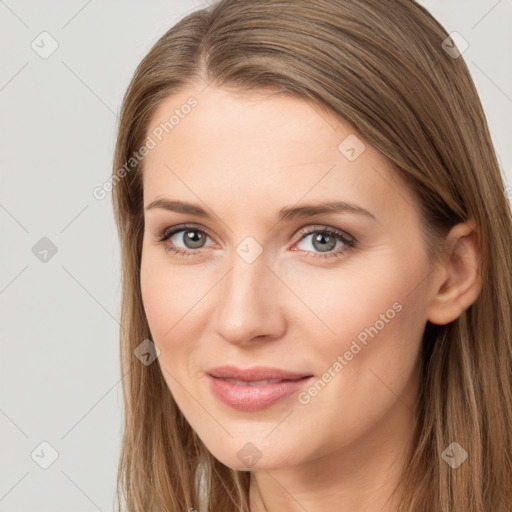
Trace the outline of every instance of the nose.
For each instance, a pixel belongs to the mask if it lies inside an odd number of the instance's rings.
[[[231,269],[218,285],[218,291],[216,296],[217,304],[213,318],[213,324],[216,334],[233,344],[245,344],[256,338],[265,339],[276,339],[282,336],[286,328],[286,322],[284,310],[284,285],[267,265],[267,261],[262,255],[250,264],[238,256],[234,255]]]

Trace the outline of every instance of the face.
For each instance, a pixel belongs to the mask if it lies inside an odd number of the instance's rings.
[[[429,265],[416,204],[382,156],[341,120],[300,99],[276,94],[245,95],[205,86],[191,87],[164,100],[153,118],[148,133],[157,144],[147,153],[143,178],[145,219],[141,275],[143,302],[154,343],[160,350],[158,364],[173,396],[184,416],[214,456],[231,468],[278,468],[301,465],[322,457],[380,445],[382,437],[404,436],[416,395],[420,343],[427,319]],[[262,367],[273,369],[269,373],[232,375],[238,382],[212,377],[215,368],[228,365],[244,370]],[[161,130],[178,108],[180,114],[171,129]],[[304,207],[336,202],[339,208],[304,209]],[[196,207],[188,210],[177,208],[177,201]],[[194,108],[183,108],[192,96],[196,101]],[[271,382],[240,382],[250,380],[259,381],[275,377]],[[278,369],[294,375],[275,374]]]

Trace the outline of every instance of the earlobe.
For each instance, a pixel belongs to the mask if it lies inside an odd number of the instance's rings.
[[[433,295],[429,307],[427,319],[434,324],[443,325],[455,320],[476,300],[481,289],[481,254],[478,234],[475,223],[473,220],[458,224],[451,229],[446,239],[446,252],[439,264],[441,272],[439,272],[440,281],[433,281]]]

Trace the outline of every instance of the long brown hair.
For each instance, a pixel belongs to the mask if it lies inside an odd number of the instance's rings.
[[[383,154],[412,192],[422,213],[426,246],[435,258],[443,234],[453,225],[473,218],[480,238],[482,289],[475,302],[456,320],[444,326],[427,323],[423,341],[422,376],[414,448],[406,462],[402,483],[403,497],[400,510],[414,512],[448,511],[501,512],[512,510],[512,219],[499,166],[479,97],[463,58],[446,49],[453,47],[446,31],[423,7],[411,0],[223,0],[188,15],[162,36],[139,65],[123,99],[112,177],[114,210],[121,243],[123,283],[121,346],[125,419],[118,479],[118,501],[125,501],[128,512],[181,511],[199,508],[198,468],[205,469],[209,512],[247,511],[250,473],[227,468],[210,454],[177,407],[157,364],[145,366],[134,356],[135,347],[152,336],[143,309],[140,286],[141,247],[144,228],[142,185],[143,159],[133,159],[147,140],[150,120],[162,100],[195,82],[244,91],[275,90],[312,102],[349,123],[362,138]],[[454,471],[440,455],[454,440],[468,452],[469,458]]]

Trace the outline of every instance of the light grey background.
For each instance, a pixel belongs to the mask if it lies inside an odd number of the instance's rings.
[[[157,39],[185,14],[208,4],[200,1],[84,0],[70,1],[0,0],[1,73],[0,78],[1,161],[0,220],[2,233],[0,279],[1,334],[0,455],[0,512],[112,511],[121,430],[122,402],[118,349],[120,305],[120,256],[110,197],[97,201],[91,191],[110,177],[119,105],[136,66]],[[510,21],[512,17],[512,0],[426,1],[422,2],[449,32],[458,31],[470,45],[463,54],[479,90],[506,182],[511,183],[512,74]],[[59,46],[46,60],[30,46],[34,40],[40,52],[51,48],[50,36],[39,36],[46,30]],[[34,253],[44,250],[44,236],[58,249],[43,262]],[[46,470],[38,465],[51,462],[51,450],[41,442],[46,441],[58,452],[58,459]]]

